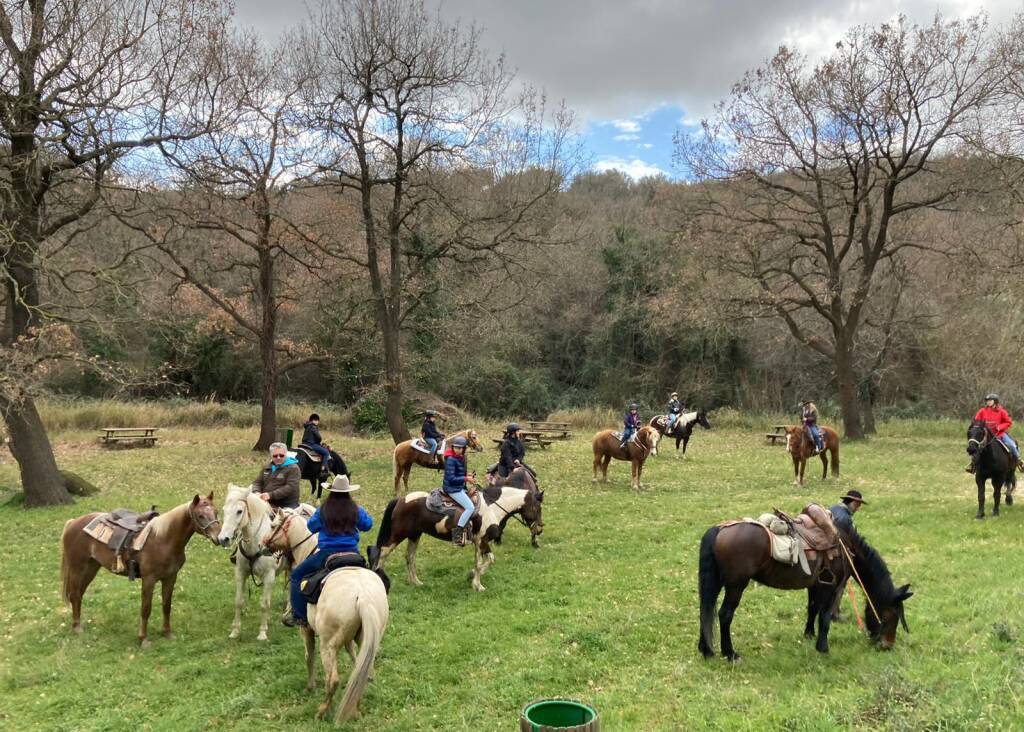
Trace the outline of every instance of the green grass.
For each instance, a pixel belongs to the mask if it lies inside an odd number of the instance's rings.
[[[963,472],[964,442],[957,424],[885,424],[878,439],[843,447],[841,480],[821,482],[815,465],[809,485],[795,489],[784,449],[761,446],[767,420],[751,429],[726,427],[695,434],[684,461],[667,452],[648,462],[645,493],[629,491],[627,464],[614,463],[609,485],[591,486],[589,435],[529,454],[547,489],[541,550],[532,550],[524,528],[511,524],[481,593],[473,593],[465,577],[472,554],[426,538],[417,557],[423,589],[406,583],[401,552],[392,557],[391,617],[358,730],[511,730],[524,703],[547,696],[576,697],[596,705],[607,730],[746,729],[889,729],[894,730],[1019,729],[1024,718],[1024,504],[981,522],[975,520],[974,482]],[[194,539],[174,597],[175,641],[155,636],[151,649],[136,648],[139,587],[104,572],[84,598],[85,634],[74,638],[58,594],[59,536],[65,519],[94,509],[168,507],[213,489],[221,502],[226,484],[253,478],[260,458],[247,450],[254,437],[250,429],[170,429],[155,450],[103,451],[88,432],[65,432],[55,436],[60,463],[103,489],[72,507],[26,511],[10,504],[0,507],[5,549],[0,578],[0,727],[15,729],[331,729],[312,720],[320,692],[306,694],[301,644],[293,631],[274,625],[269,643],[257,643],[254,602],[243,619],[243,639],[228,641],[234,582],[226,551]],[[707,527],[725,518],[757,514],[775,507],[793,511],[812,500],[829,504],[850,487],[861,490],[870,502],[857,516],[857,525],[888,562],[897,583],[911,582],[915,594],[906,607],[912,634],[900,633],[895,651],[877,652],[850,622],[833,626],[831,655],[822,657],[801,637],[806,594],[751,587],[734,621],[734,640],[745,661],[737,666],[702,659],[697,651],[696,561],[699,539]],[[378,521],[389,496],[391,450],[388,441],[345,438],[340,445],[364,491],[358,496]],[[0,492],[16,489],[17,469],[6,455],[0,470]],[[433,472],[416,470],[414,488],[435,484]],[[491,450],[470,460],[480,470],[494,457]]]

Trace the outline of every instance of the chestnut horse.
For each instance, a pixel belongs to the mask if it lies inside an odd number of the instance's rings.
[[[393,455],[394,489],[396,499],[400,496],[399,482],[404,481],[405,492],[409,491],[408,479],[413,465],[440,470],[444,469],[443,455],[439,449],[433,461],[430,455],[412,447],[418,438],[414,438],[399,443],[395,446]],[[466,437],[468,446],[477,452],[482,452],[484,448],[480,442],[477,431],[469,428],[446,436],[447,444],[451,445],[451,440],[458,436]]]
[[[148,646],[147,629],[156,582],[160,581],[162,589],[163,633],[164,637],[173,637],[170,624],[171,604],[177,574],[186,561],[185,547],[196,531],[218,545],[219,524],[211,492],[205,499],[197,495],[190,501],[152,519],[150,523],[149,535],[137,556],[141,579],[142,599],[138,642],[144,647]],[[92,513],[66,521],[63,531],[61,571],[63,599],[72,606],[72,628],[75,633],[81,633],[81,608],[83,595],[101,566],[113,572],[117,558],[114,552],[88,535],[82,530],[100,513]]]
[[[594,435],[592,442],[594,457],[592,482],[596,483],[598,468],[602,469],[602,482],[606,483],[608,466],[612,458],[631,462],[632,487],[637,490],[643,489],[640,480],[644,462],[656,447],[659,434],[656,428],[645,426],[640,428],[624,449],[620,445],[620,441],[614,430],[604,430]]]
[[[795,478],[794,485],[803,485],[807,460],[813,456],[815,448],[814,441],[804,425],[785,427],[786,443],[787,450],[791,455],[793,463]],[[831,428],[823,426],[818,426],[825,448],[819,453],[823,466],[822,480],[827,479],[829,464],[828,453],[831,453],[833,477],[839,477],[839,439],[837,433]]]

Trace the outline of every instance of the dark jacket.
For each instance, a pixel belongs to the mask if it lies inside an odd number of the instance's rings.
[[[802,417],[805,425],[816,424],[818,416],[817,408],[812,405],[805,405],[802,410]]]
[[[266,465],[251,486],[254,493],[269,493],[269,503],[276,507],[285,507],[294,508],[299,506],[301,471],[294,458],[288,458],[283,465],[275,470],[273,463]]]
[[[303,425],[304,429],[301,444],[314,445],[320,445],[322,442],[322,437],[318,425],[311,422],[308,422]]]
[[[358,552],[359,536],[360,531],[364,532],[370,530],[374,524],[372,518],[362,506],[358,506],[358,517],[355,530],[349,533],[339,534],[331,534],[324,530],[321,517],[321,509],[317,508],[314,514],[307,522],[307,527],[311,533],[317,533],[318,551],[331,553],[342,552]]]
[[[439,440],[439,441],[444,438],[444,434],[439,431],[435,423],[431,422],[429,418],[424,420],[423,426],[421,431],[424,438],[433,438]]]
[[[448,494],[459,492],[465,490],[466,477],[467,473],[465,456],[460,455],[450,448],[444,455],[444,467],[443,490]]]
[[[678,414],[682,412],[682,404],[678,399],[674,399],[669,401],[668,408],[668,414]]]
[[[853,526],[853,518],[848,506],[845,503],[841,502],[830,507],[830,512],[832,513],[833,521],[839,528],[849,531]]]
[[[515,469],[515,461],[518,460],[521,464],[525,456],[526,449],[522,441],[512,436],[505,438],[500,447],[499,474],[503,477],[507,477],[510,472]]]
[[[624,419],[624,425],[627,430],[635,430],[640,428],[641,424],[641,419],[638,412],[635,416],[630,412],[626,412]]]

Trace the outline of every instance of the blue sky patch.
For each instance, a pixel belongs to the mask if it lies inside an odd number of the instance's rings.
[[[595,120],[589,123],[584,135],[585,146],[593,157],[592,169],[600,172],[613,169],[619,170],[634,179],[660,175],[673,179],[685,177],[673,165],[673,135],[678,129],[693,130],[699,126],[699,121],[689,118],[683,109],[675,106],[662,106],[628,118],[609,120]]]

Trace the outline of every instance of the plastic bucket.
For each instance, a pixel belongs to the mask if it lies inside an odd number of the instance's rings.
[[[520,732],[545,732],[557,730],[571,730],[593,732],[600,730],[600,724],[597,711],[591,706],[574,700],[564,699],[547,699],[533,702],[524,707],[520,719]]]

